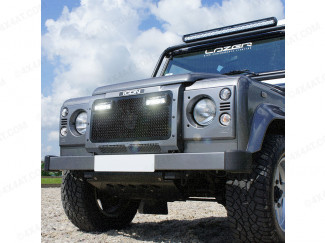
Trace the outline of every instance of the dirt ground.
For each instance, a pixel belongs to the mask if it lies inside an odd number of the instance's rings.
[[[230,232],[226,222],[226,211],[223,206],[214,202],[176,202],[168,203],[169,215],[149,215],[137,214],[132,223],[127,229],[119,230],[113,230],[102,233],[85,233],[81,231],[71,223],[66,216],[61,205],[60,188],[42,188],[42,242],[230,242]]]

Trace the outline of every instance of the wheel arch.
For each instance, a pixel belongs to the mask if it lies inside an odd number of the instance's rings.
[[[253,153],[257,152],[261,149],[266,135],[270,134],[285,135],[285,109],[271,104],[260,104],[256,109],[253,116],[249,138],[247,147],[247,151]]]

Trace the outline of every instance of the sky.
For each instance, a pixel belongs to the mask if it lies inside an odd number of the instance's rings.
[[[159,56],[163,50],[170,46],[181,43],[181,36],[185,34],[272,16],[283,19],[285,9],[284,0],[185,0],[76,0],[61,0],[51,1],[43,0],[41,21],[42,49],[41,75],[42,83],[42,158],[46,155],[59,155],[59,114],[62,103],[67,99],[84,96],[89,96],[96,87],[109,84],[135,80],[150,77]]]

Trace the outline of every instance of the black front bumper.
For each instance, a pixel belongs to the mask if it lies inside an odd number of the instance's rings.
[[[252,154],[244,151],[232,151],[228,152],[198,153],[185,153],[163,154],[140,155],[136,154],[132,155],[127,155],[128,160],[132,160],[124,165],[123,166],[123,161],[125,161],[126,155],[106,155],[84,156],[60,156],[62,157],[48,156],[45,157],[45,165],[44,169],[47,171],[70,170],[92,171],[105,172],[144,172],[167,171],[181,171],[212,170],[220,170],[239,173],[240,172],[246,173],[251,171],[252,159]],[[148,158],[150,155],[151,165],[150,169],[138,169],[137,158],[140,162],[144,158]],[[105,168],[105,161],[109,162],[114,160],[114,164],[120,165],[117,170],[115,165],[114,168],[102,169],[103,162]],[[101,167],[98,166],[95,161],[100,158],[95,156],[100,156]],[[147,156],[145,157],[133,157],[135,156]]]

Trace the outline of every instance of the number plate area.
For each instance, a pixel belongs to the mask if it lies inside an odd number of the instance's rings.
[[[142,154],[136,155],[132,155],[96,155],[94,159],[94,171],[99,172],[155,172],[155,154]]]

